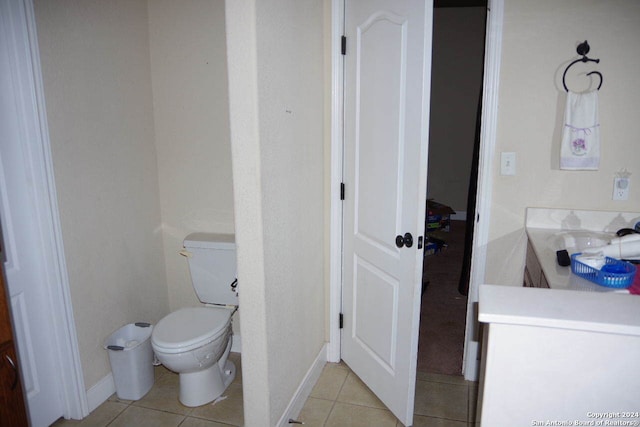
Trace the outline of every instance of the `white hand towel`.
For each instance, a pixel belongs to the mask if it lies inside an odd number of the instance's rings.
[[[561,144],[560,169],[567,170],[598,170],[600,158],[600,138],[598,112],[598,90],[589,92],[579,93],[568,92],[565,111],[562,143]]]

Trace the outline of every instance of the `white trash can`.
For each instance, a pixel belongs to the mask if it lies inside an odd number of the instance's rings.
[[[154,383],[153,352],[151,342],[152,326],[148,323],[139,322],[126,325],[109,336],[104,345],[108,352],[118,398],[125,400],[138,400],[150,390]]]

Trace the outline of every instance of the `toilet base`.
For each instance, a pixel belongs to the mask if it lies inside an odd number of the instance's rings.
[[[222,394],[235,378],[236,374],[236,368],[233,362],[226,360],[230,346],[230,342],[228,348],[221,361],[204,370],[190,373],[183,373],[179,374],[179,400],[184,406],[191,407],[200,406],[211,402],[222,395]],[[224,361],[224,367],[222,370],[219,364]]]

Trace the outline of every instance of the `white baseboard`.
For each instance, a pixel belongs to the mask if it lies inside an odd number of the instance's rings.
[[[87,391],[87,398],[88,408],[89,412],[91,412],[107,400],[110,396],[116,392],[115,384],[113,376],[111,372],[110,372]]]
[[[326,361],[330,363],[338,363],[341,361],[340,346],[340,340],[338,336],[337,342],[330,342],[325,345],[326,349],[327,347]]]
[[[290,426],[289,419],[296,419],[299,415],[315,384],[319,378],[326,363],[327,345],[324,344],[299,386],[278,423],[277,426],[281,427]]]

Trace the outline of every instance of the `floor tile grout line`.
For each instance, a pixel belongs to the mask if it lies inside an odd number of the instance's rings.
[[[414,417],[416,415],[421,417],[435,419],[450,421],[467,423],[470,421],[466,420],[459,420],[461,419],[443,417],[439,416],[429,415],[414,413]]]
[[[121,414],[129,408],[130,404],[128,404],[122,409],[123,410],[119,412],[105,425],[107,426],[111,425]]]
[[[332,402],[331,407],[322,425],[325,427],[327,423],[331,417],[332,414],[341,392],[346,382],[348,377],[351,373],[351,369],[347,369],[347,374],[344,378],[341,385]]]
[[[190,408],[189,412],[185,414],[186,413],[181,413],[175,412],[168,410],[160,409],[158,408],[141,405],[135,405],[132,403],[128,406],[133,406],[137,408],[147,409],[170,414],[174,415],[191,416],[191,412],[192,413],[194,408]]]
[[[385,411],[385,410],[390,412],[390,410],[386,407],[370,406],[362,404],[350,402],[336,400],[333,402],[340,403],[346,405],[356,406],[358,407],[370,409],[381,410]]]
[[[230,427],[239,427],[238,425],[229,423],[230,422],[210,419],[208,418],[203,418],[196,416],[185,416],[185,420],[189,418],[195,419],[198,420],[212,422],[218,424],[219,424]]]
[[[180,426],[189,418],[206,421],[213,422],[227,426],[232,427],[238,427],[237,425],[229,423],[225,421],[213,420],[208,418],[191,415],[177,413],[160,409],[134,405],[135,401],[132,401],[121,411],[117,414],[108,422],[107,426],[111,425],[122,413],[132,406],[141,409],[169,414],[173,415],[182,416],[183,418],[178,426]]]
[[[340,400],[339,401],[340,394],[345,385],[347,381],[349,376],[353,374],[356,378],[357,379],[359,380],[359,378],[354,372],[349,369],[348,375],[346,376],[335,400],[337,402],[350,405],[375,409],[384,409],[388,410],[389,409],[385,406],[382,408],[375,406],[371,406],[363,404],[356,403]],[[367,387],[368,391],[375,396],[375,394]]]
[[[473,427],[473,423],[467,422],[469,421],[455,419],[438,417],[436,416],[422,415],[418,414],[414,414],[414,422],[415,420],[415,416],[418,416],[422,418],[426,418],[432,420],[438,420],[451,421],[457,423],[463,423],[467,425],[469,427]]]
[[[159,409],[133,405],[134,401],[130,402],[122,411],[115,415],[115,417],[108,422],[105,427],[112,425],[115,420],[122,415],[125,411],[131,407],[133,407],[144,410],[164,413],[172,415],[182,416],[183,418],[178,425],[178,427],[190,416],[183,414],[179,414],[174,412],[166,411]],[[225,422],[221,424],[226,424]],[[195,418],[197,417],[192,417]]]
[[[344,378],[336,396],[334,400],[334,402],[337,402],[344,387],[346,383],[348,378],[352,373],[353,372],[349,369],[347,372],[347,374]]]
[[[237,427],[237,425],[233,424],[228,421],[222,421],[205,417],[201,416],[193,415],[188,415],[185,417],[190,418],[195,418],[193,419],[208,421],[218,423],[227,426]]]
[[[335,405],[337,402],[337,400],[333,400],[331,407],[322,425],[324,427],[325,427],[331,416],[335,407]]]
[[[336,405],[339,401],[339,397],[346,383],[349,376],[353,373],[350,368],[347,367],[346,372],[347,370],[347,376],[346,374],[335,397],[332,402],[331,408],[328,414],[323,423],[323,427],[325,427],[331,416],[334,410]]]

